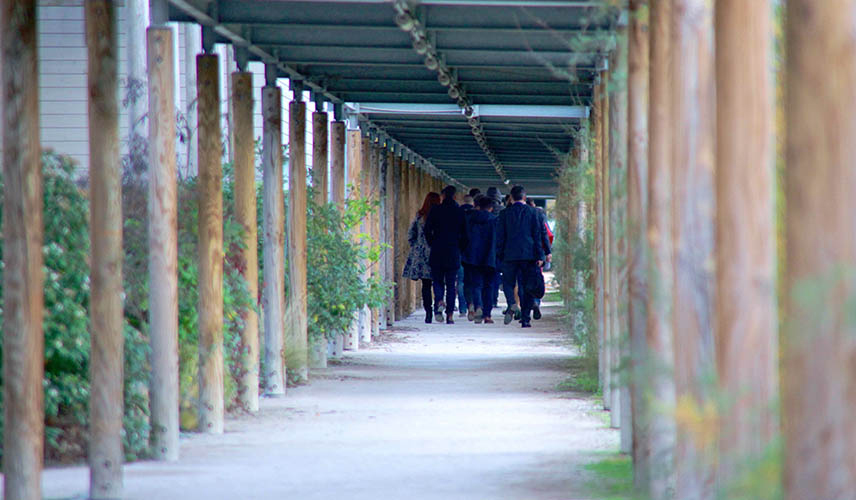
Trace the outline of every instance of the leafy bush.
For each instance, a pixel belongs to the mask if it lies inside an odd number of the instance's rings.
[[[89,303],[90,295],[89,272],[89,205],[85,193],[74,181],[75,163],[68,157],[47,152],[42,155],[43,164],[44,234],[43,252],[45,277],[44,298],[45,371],[44,378],[45,400],[46,454],[49,459],[66,460],[84,458],[89,394]],[[126,320],[124,330],[125,343],[124,430],[123,441],[128,458],[133,459],[145,452],[148,442],[148,402],[145,386],[135,382],[147,379],[148,341],[132,323]],[[2,276],[0,276],[0,293],[2,293]]]
[[[354,314],[365,306],[380,307],[392,288],[375,276],[365,280],[366,267],[363,263],[366,258],[371,265],[377,265],[381,248],[364,233],[354,238],[352,232],[367,216],[377,209],[377,204],[362,199],[346,201],[344,213],[340,212],[334,204],[319,205],[314,203],[310,187],[307,223],[307,253],[308,329],[311,341],[320,338],[333,339],[336,335],[346,333],[354,318]]]

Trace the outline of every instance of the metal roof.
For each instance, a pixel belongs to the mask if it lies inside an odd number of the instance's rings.
[[[170,0],[170,20],[202,23],[204,44],[233,43],[242,57],[276,64],[280,77],[288,78],[326,100],[346,103],[358,111],[365,126],[396,139],[462,183],[473,186],[497,185],[504,179],[525,185],[530,192],[544,194],[555,193],[552,175],[571,146],[571,132],[586,116],[596,72],[610,47],[609,34],[618,14],[603,1],[533,0],[432,0],[410,1],[331,0],[297,1],[268,0]]]

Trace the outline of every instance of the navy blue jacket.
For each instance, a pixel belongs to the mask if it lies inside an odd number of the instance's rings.
[[[500,262],[513,261],[542,261],[546,258],[542,244],[542,230],[545,231],[537,211],[523,203],[515,203],[500,212],[497,233],[497,256]]]
[[[461,250],[467,246],[464,212],[453,199],[446,199],[439,205],[433,207],[427,218],[424,231],[426,240],[431,249],[429,260],[432,271],[439,271],[458,270],[461,265]]]
[[[496,239],[497,217],[488,211],[478,210],[473,210],[466,213],[467,232],[468,246],[464,249],[462,257],[463,263],[468,265],[494,268],[497,268],[496,255]]]

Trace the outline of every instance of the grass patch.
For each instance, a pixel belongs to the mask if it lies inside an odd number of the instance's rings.
[[[546,293],[541,302],[563,302],[563,299],[559,291],[551,291]]]
[[[586,465],[585,469],[593,474],[593,478],[586,483],[591,495],[602,500],[627,500],[633,498],[633,474],[631,457],[623,455],[614,455],[603,460]]]
[[[589,359],[582,357],[569,358],[567,365],[569,376],[557,385],[556,390],[562,392],[578,392],[596,395],[600,395],[599,383],[597,369],[596,365],[592,366]]]

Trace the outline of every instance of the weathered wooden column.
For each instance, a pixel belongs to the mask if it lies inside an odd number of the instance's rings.
[[[216,54],[198,54],[196,58],[198,113],[198,168],[199,176],[198,195],[199,275],[198,279],[199,365],[199,431],[207,433],[222,433],[224,424],[224,367],[223,334],[223,229],[221,143],[218,58]]]
[[[371,185],[371,157],[370,152],[371,144],[367,135],[363,134],[361,138],[360,155],[360,185],[358,193],[362,199],[373,201],[374,197],[370,187]],[[360,341],[367,343],[371,343],[372,331],[372,313],[370,308],[366,304],[360,312]],[[374,213],[369,213],[364,219],[362,223],[362,232],[371,238]],[[367,282],[371,277],[371,263],[367,257],[364,261],[365,271],[364,278]]]
[[[785,183],[786,202],[785,327],[783,335],[783,425],[785,449],[785,499],[822,498],[848,498],[856,489],[856,362],[856,324],[854,320],[856,241],[853,216],[856,211],[856,101],[853,90],[856,79],[856,61],[853,50],[856,39],[856,12],[852,1],[836,0],[825,1],[793,0],[787,2],[788,59],[786,69],[787,167]]]
[[[411,163],[410,201],[410,220],[412,221],[418,209],[419,188],[418,184],[419,178],[419,171],[418,171],[415,163]],[[411,292],[410,293],[411,297],[410,310],[410,314],[420,309],[420,302],[421,288],[417,285],[420,283],[408,278]],[[409,244],[408,246],[408,253],[409,251]]]
[[[611,207],[610,235],[612,248],[611,283],[614,300],[612,310],[614,325],[611,331],[613,346],[613,369],[619,372],[614,384],[612,413],[613,425],[620,428],[620,445],[621,451],[628,454],[632,452],[632,413],[630,391],[627,383],[629,379],[624,372],[625,361],[629,358],[627,249],[626,220],[627,210],[627,153],[628,149],[627,96],[627,25],[621,25],[617,29],[615,50],[612,56],[613,62],[612,71],[616,78],[611,78],[612,83],[610,90],[610,203]]]
[[[375,143],[373,146],[377,164],[377,170],[378,194],[380,201],[378,209],[379,237],[378,243],[382,245],[388,242],[388,235],[390,231],[387,223],[388,219],[387,214],[389,207],[387,186],[386,182],[387,156],[385,151],[379,143]],[[381,249],[380,253],[379,268],[379,272],[384,282],[389,281],[390,277],[388,263],[388,251]],[[388,324],[387,315],[388,309],[386,303],[378,309],[378,325],[380,330],[385,330]]]
[[[263,377],[264,391],[266,396],[280,396],[285,394],[286,386],[284,363],[284,314],[285,310],[284,227],[283,161],[282,154],[282,103],[281,90],[276,84],[276,68],[273,64],[266,66],[266,85],[262,90],[263,136],[262,143],[263,187],[263,225],[264,237],[263,242],[264,276],[263,283],[265,370]]]
[[[647,273],[648,290],[646,335],[648,350],[646,370],[650,389],[648,397],[651,410],[649,432],[650,453],[649,474],[650,487],[648,491],[652,500],[672,499],[674,487],[674,463],[675,429],[673,414],[675,406],[675,388],[672,368],[674,364],[672,314],[674,268],[672,242],[672,231],[671,106],[671,83],[669,74],[671,5],[673,0],[651,0],[650,19],[650,55],[648,132],[649,136],[648,163],[648,188],[647,239],[649,254]]]
[[[85,4],[85,15],[88,69],[88,92],[90,201],[91,279],[90,319],[91,323],[89,455],[90,477],[90,499],[121,498],[123,488],[122,465],[124,459],[122,445],[123,405],[123,275],[121,179],[119,155],[119,137],[117,29],[115,6],[110,0],[94,0]],[[17,460],[14,455],[6,459]]]
[[[368,185],[368,196],[374,202],[380,202],[380,187],[378,150],[373,140],[369,140],[366,147],[369,156],[368,167],[369,182]],[[372,245],[380,245],[380,210],[379,206],[370,214],[370,234],[372,241]],[[378,308],[372,308],[370,320],[371,330],[371,338],[376,338],[379,333],[379,328],[380,312]],[[371,264],[369,276],[378,277],[382,276],[381,271],[380,261]]]
[[[397,321],[403,319],[402,306],[403,291],[401,286],[402,262],[401,258],[402,246],[402,234],[406,232],[405,223],[402,217],[402,210],[401,206],[402,198],[401,190],[402,184],[402,163],[400,157],[396,155],[394,151],[390,151],[393,168],[393,196],[394,222],[393,243],[393,256],[394,264],[392,280],[395,284],[394,293],[394,320]]]
[[[769,449],[778,433],[778,416],[774,409],[778,394],[778,363],[776,273],[776,245],[774,187],[773,92],[772,67],[772,9],[759,3],[721,0],[716,3],[716,101],[717,105],[716,190],[716,320],[716,357],[720,395],[728,399],[719,414],[719,485],[726,488],[745,473],[745,463],[758,463]],[[740,81],[732,77],[740,71]]]
[[[328,199],[328,117],[326,112],[320,111],[313,112],[313,152],[312,175],[312,183],[314,190],[314,200],[317,205],[322,206],[326,204]]]
[[[649,380],[645,369],[647,347],[646,336],[647,314],[647,252],[646,229],[647,219],[648,107],[649,85],[648,0],[631,0],[630,7],[628,37],[628,80],[627,99],[628,103],[627,200],[626,236],[627,240],[628,328],[628,343],[630,372],[628,377],[631,400],[630,409],[632,421],[632,453],[634,465],[634,483],[638,491],[648,491],[649,455],[647,429],[648,415],[644,381]]]
[[[177,269],[177,205],[174,91],[173,31],[167,27],[152,27],[147,30],[148,59],[149,125],[149,283],[149,313],[152,377],[150,386],[152,456],[158,460],[177,460],[179,451],[178,308]]]
[[[599,386],[603,396],[604,406],[606,406],[608,386],[607,380],[606,343],[604,315],[605,301],[603,246],[604,205],[603,200],[603,156],[602,151],[603,143],[602,130],[603,100],[602,83],[598,82],[593,88],[592,125],[594,140],[594,163],[595,181],[594,204],[594,254],[593,258],[594,282],[594,311],[598,342],[598,362]]]
[[[385,147],[382,152],[384,159],[384,185],[385,189],[384,210],[384,216],[386,220],[386,243],[389,247],[385,251],[385,263],[388,282],[394,282],[396,265],[395,255],[396,229],[396,217],[397,211],[395,203],[395,194],[396,188],[394,175],[395,169],[395,163],[394,156],[391,150]],[[387,327],[392,327],[396,318],[396,312],[395,287],[386,303],[386,313]]]
[[[314,203],[319,207],[326,205],[328,201],[329,168],[328,159],[328,116],[326,112],[317,111],[313,113],[313,139],[312,182],[314,198]],[[309,357],[310,368],[323,368],[327,366],[327,359],[328,343],[326,338],[320,337],[311,342]],[[323,109],[321,104],[316,101],[316,109]]]
[[[410,163],[404,158],[400,156],[401,168],[400,201],[399,205],[401,225],[399,260],[400,260],[400,269],[403,271],[409,251],[409,244],[407,234],[411,220],[410,207],[410,203],[411,195],[410,191],[411,171]],[[400,299],[401,314],[402,318],[408,317],[410,313],[411,296],[410,279],[403,277],[400,271],[395,278],[401,291]]]
[[[289,370],[293,371],[298,381],[308,381],[307,294],[307,278],[306,274],[307,252],[307,229],[306,220],[307,210],[306,157],[305,152],[306,104],[298,100],[301,92],[295,91],[295,100],[289,104],[289,145],[290,159],[289,163],[288,244],[289,279],[288,322],[286,329],[286,358]]]
[[[614,380],[613,351],[615,347],[612,336],[613,327],[612,314],[614,303],[614,297],[611,284],[612,262],[612,245],[609,237],[611,224],[610,170],[609,151],[610,138],[609,129],[610,119],[609,72],[604,70],[601,74],[601,149],[601,198],[603,222],[602,229],[603,291],[604,299],[603,315],[604,369],[604,390],[603,397],[605,409],[612,410],[614,399],[613,392],[617,389]],[[612,425],[616,428],[618,413],[610,415]]]
[[[713,4],[703,0],[674,0],[671,39],[672,110],[671,131],[673,181],[672,192],[674,262],[675,266],[673,306],[676,397],[679,409],[692,409],[703,415],[704,409],[713,404],[712,394],[715,363],[713,328],[714,277],[713,272],[713,234],[714,196],[713,180],[715,149],[715,98],[713,30]],[[714,440],[705,441],[695,429],[698,425],[679,418],[675,461],[676,467],[676,498],[710,499],[714,494]]]
[[[232,109],[233,157],[235,177],[235,211],[237,221],[243,229],[244,248],[240,252],[240,260],[250,297],[256,302],[258,295],[258,242],[256,184],[254,147],[253,100],[252,73],[240,71],[232,73]],[[254,309],[248,308],[241,312],[244,324],[241,334],[241,373],[238,390],[240,403],[245,410],[252,412],[259,411],[259,365],[260,361],[258,315]]]
[[[361,196],[362,172],[362,142],[361,131],[358,129],[347,130],[347,147],[346,151],[347,159],[347,183],[348,189],[347,198],[351,200],[358,200]],[[345,343],[344,348],[348,350],[358,350],[361,336],[364,312],[360,310],[354,312],[353,320],[350,325],[349,330],[345,337]],[[352,229],[352,237],[355,241],[361,231],[361,225]]]
[[[346,187],[345,178],[345,155],[346,133],[346,124],[342,121],[334,121],[330,127],[330,154],[331,158],[330,169],[331,200],[336,206],[339,209],[340,213],[344,213],[345,201],[345,191]],[[344,348],[344,335],[338,334],[333,342],[333,355],[340,356]]]
[[[344,122],[340,121],[334,121],[330,127],[330,153],[331,157],[330,170],[331,201],[343,212],[345,201],[345,157],[346,127]]]

